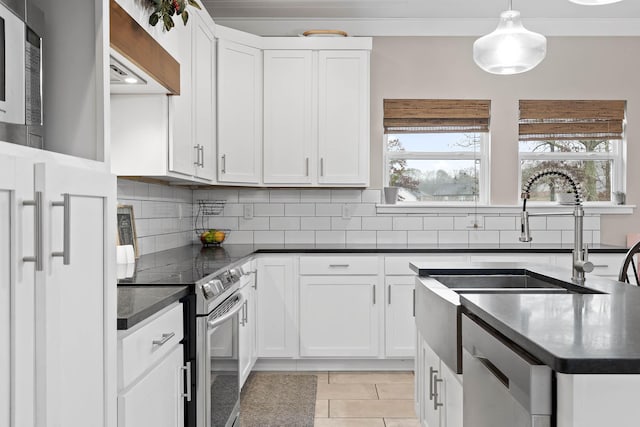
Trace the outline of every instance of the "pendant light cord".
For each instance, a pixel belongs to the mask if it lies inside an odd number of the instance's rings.
[[[509,10],[512,11],[513,9],[513,5],[512,7],[513,0],[509,0]]]

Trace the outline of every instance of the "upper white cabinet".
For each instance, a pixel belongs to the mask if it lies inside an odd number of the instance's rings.
[[[293,185],[367,186],[369,181],[369,50],[293,50],[279,49],[264,51],[264,184]]]
[[[279,51],[264,51],[264,184],[291,184],[310,185],[316,168],[316,159],[311,150],[318,144],[313,131],[316,125],[313,114],[318,111],[314,106],[316,82],[314,69],[317,58],[311,50],[277,50]]]
[[[367,186],[369,178],[369,52],[357,51],[320,51],[319,55],[318,108],[318,128],[319,184],[335,185],[346,184]]]
[[[261,183],[262,135],[262,50],[220,38],[218,45],[218,181],[222,183],[257,184]]]

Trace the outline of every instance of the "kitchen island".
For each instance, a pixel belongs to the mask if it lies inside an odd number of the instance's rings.
[[[640,384],[640,288],[591,275],[584,284],[590,293],[472,293],[457,294],[451,290],[437,289],[443,297],[459,301],[462,313],[503,342],[553,371],[552,379],[553,414],[559,427],[575,426],[584,427],[608,425],[625,426],[636,426],[640,411],[634,399]],[[557,266],[524,264],[429,265],[416,263],[411,266],[418,274],[416,287],[431,286],[432,276],[443,274],[469,275],[509,269],[543,276],[553,281],[570,283],[571,271]],[[460,381],[464,387],[464,365]],[[466,335],[462,326],[461,336]]]

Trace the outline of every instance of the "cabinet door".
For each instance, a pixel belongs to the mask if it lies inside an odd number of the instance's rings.
[[[258,357],[297,357],[298,341],[296,298],[296,279],[292,257],[258,258],[257,283],[257,327]]]
[[[312,127],[314,70],[311,51],[284,50],[286,51],[264,51],[264,184],[310,184],[313,167],[311,153],[313,138]]]
[[[131,388],[124,393],[118,396],[118,427],[139,427],[143,426],[164,427],[184,427],[184,400],[182,394],[184,388],[183,371],[183,345],[180,344],[138,382]]]
[[[378,356],[379,316],[379,306],[382,302],[376,295],[377,276],[302,276],[300,280],[300,356],[354,357],[358,356],[371,357]]]
[[[167,48],[172,55],[180,64],[180,95],[169,96],[169,170],[175,172],[192,176],[194,172],[195,149],[193,141],[192,108],[193,104],[192,97],[192,51],[188,48],[192,43],[192,32],[190,26],[184,26],[177,18],[175,26],[167,36],[169,40]]]
[[[44,425],[69,427],[93,425],[103,426],[105,407],[112,386],[109,381],[113,367],[107,362],[114,359],[110,353],[115,341],[114,325],[116,280],[112,266],[114,262],[116,190],[115,176],[91,170],[62,166],[52,163],[40,163],[35,166],[35,189],[43,193],[43,200],[45,272],[37,276],[36,313],[37,366],[44,366],[37,379],[39,409]]]
[[[225,182],[259,184],[261,175],[262,117],[262,52],[258,49],[219,39],[218,48],[218,122],[218,181]]]
[[[252,368],[255,361],[253,357],[255,350],[255,296],[253,286],[247,285],[240,291],[245,299],[244,306],[240,313],[239,344],[240,381],[241,388],[245,382]]]
[[[414,298],[415,276],[399,276],[386,278],[385,333],[385,340],[386,356],[393,357],[414,357],[415,351],[415,319],[413,311]]]
[[[449,369],[445,364],[441,362],[442,386],[439,391],[441,400],[444,405],[441,419],[443,427],[463,427],[463,392],[462,375],[459,376]]]
[[[11,305],[11,292],[14,251],[12,247],[12,226],[11,222],[15,209],[15,198],[14,193],[16,184],[15,165],[13,159],[0,157],[0,378],[4,379],[0,384],[0,425],[11,426],[11,399],[12,391],[10,387],[12,378],[11,368],[12,354],[11,335],[13,324]]]
[[[193,121],[193,148],[195,152],[195,168],[197,176],[203,178],[211,180],[215,180],[215,147],[216,128],[215,113],[215,39],[212,32],[199,14],[195,13],[193,17],[192,51],[193,95],[193,112],[191,116]]]
[[[369,52],[361,51],[320,51],[319,56],[319,81],[318,86],[319,102],[318,123],[319,184],[335,184],[368,185],[369,178]]]
[[[422,357],[423,365],[424,390],[422,403],[421,414],[428,427],[439,427],[441,424],[441,412],[442,395],[439,395],[437,391],[441,389],[440,383],[436,380],[443,378],[440,372],[440,360],[436,353],[427,344],[423,339],[421,349],[423,353]]]

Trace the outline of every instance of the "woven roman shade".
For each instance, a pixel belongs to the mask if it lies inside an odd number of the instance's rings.
[[[521,141],[536,140],[581,140],[622,139],[624,130],[625,108],[626,102],[621,100],[520,100],[519,138]]]
[[[488,132],[489,128],[490,108],[490,100],[425,99],[384,99],[384,128],[386,134],[403,133],[419,133]]]

